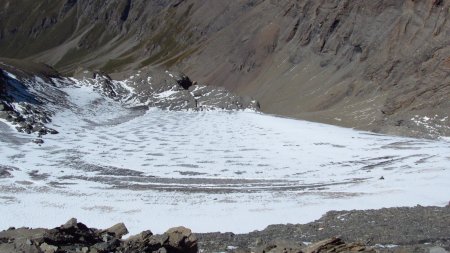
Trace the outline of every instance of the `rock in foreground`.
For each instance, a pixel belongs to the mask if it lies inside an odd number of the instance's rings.
[[[18,252],[31,253],[73,253],[77,252],[88,253],[95,253],[118,252],[124,253],[157,252],[175,253],[182,252],[193,253],[198,251],[197,241],[196,237],[192,234],[191,230],[183,227],[172,228],[162,235],[153,235],[151,231],[145,231],[139,234],[123,240],[121,237],[129,232],[123,223],[116,224],[110,228],[103,230],[88,227],[82,223],[73,218],[65,224],[53,229],[44,229],[40,228],[36,229],[22,228],[17,229],[11,228],[7,230],[0,232],[0,252],[5,253],[14,253]]]
[[[192,253],[199,252],[198,241],[197,238],[190,229],[183,227],[176,227],[170,229],[162,235],[155,235],[150,231],[144,231],[137,235],[132,236],[127,239],[121,238],[128,233],[126,226],[122,223],[117,224],[107,229],[102,230],[94,228],[90,228],[73,218],[66,223],[56,228],[50,229],[36,228],[38,229],[22,228],[17,229],[13,228],[0,232],[0,252],[5,253],[13,253],[17,252],[30,253],[104,253],[114,252],[117,253],[144,253],[148,252],[169,253]],[[347,244],[338,238],[331,238],[314,243],[307,246],[301,243],[287,242],[280,242],[278,241],[255,248],[253,252],[270,252],[274,253],[279,252],[313,253],[328,252],[376,252],[373,249],[362,244],[354,243]],[[204,250],[200,250],[200,252],[207,252]]]

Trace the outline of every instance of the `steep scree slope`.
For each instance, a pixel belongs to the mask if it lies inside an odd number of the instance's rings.
[[[241,0],[237,1],[203,0],[172,0],[168,1],[122,0],[100,1],[82,0],[51,1],[47,0],[11,0],[0,3],[0,57],[23,58],[47,63],[66,73],[72,73],[80,66],[100,69],[109,73],[136,70],[149,65],[180,69],[198,82],[230,88],[242,94],[250,95],[259,100],[263,111],[340,125],[388,133],[430,137],[450,134],[450,22],[450,2],[439,0],[364,0],[360,1],[340,0]]]

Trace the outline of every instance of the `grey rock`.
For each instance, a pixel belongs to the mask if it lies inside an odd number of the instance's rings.
[[[53,253],[57,252],[58,248],[57,246],[50,245],[46,243],[44,243],[40,245],[40,249],[45,253]]]
[[[12,174],[11,173],[14,169],[10,167],[1,166],[0,164],[0,178],[8,178],[12,177]]]
[[[296,243],[292,241],[282,240],[276,240],[272,242],[263,246],[258,247],[255,251],[255,253],[298,253],[302,252],[302,247],[303,249],[304,245],[300,243]]]
[[[162,245],[167,249],[168,253],[176,252],[197,253],[198,249],[197,239],[190,229],[181,226],[181,227],[172,228],[165,232],[168,237],[166,241]]]
[[[45,142],[41,139],[34,139],[33,142],[37,144],[42,144]]]
[[[124,223],[119,223],[103,231],[106,232],[111,233],[115,235],[115,237],[119,239],[123,236],[129,233]]]
[[[445,248],[438,247],[432,247],[431,249],[430,247],[429,253],[447,253],[449,252],[444,249]]]
[[[67,221],[63,226],[62,224],[62,228],[67,229],[71,228],[75,228],[76,227],[78,222],[76,218],[71,218],[71,219]]]
[[[105,242],[101,242],[97,243],[91,247],[101,252],[107,252],[112,251],[118,247],[122,243],[117,239],[112,239],[112,240]]]
[[[0,111],[0,118],[5,119],[9,118],[11,116],[5,111]]]

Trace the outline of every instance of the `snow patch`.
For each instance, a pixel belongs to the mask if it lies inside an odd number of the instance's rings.
[[[13,74],[7,71],[4,71],[9,78],[13,79],[18,80],[17,78],[18,77]]]

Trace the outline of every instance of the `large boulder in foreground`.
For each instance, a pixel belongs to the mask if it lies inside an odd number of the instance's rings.
[[[197,239],[190,229],[183,227],[176,227],[168,230],[165,234],[168,238],[164,241],[163,245],[169,253],[179,253],[183,252],[188,253],[194,253],[198,251]]]

